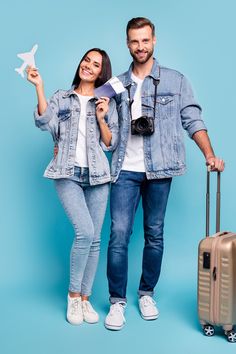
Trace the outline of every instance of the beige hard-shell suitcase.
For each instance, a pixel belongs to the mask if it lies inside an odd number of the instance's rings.
[[[207,175],[206,212],[206,237],[200,241],[198,257],[198,311],[199,319],[205,335],[210,336],[214,335],[215,331],[214,325],[223,327],[224,332],[229,342],[236,342],[236,332],[233,330],[236,323],[236,234],[231,232],[220,232],[220,172],[217,173],[216,230],[215,234],[209,237],[209,217],[210,183],[210,173],[208,170]]]

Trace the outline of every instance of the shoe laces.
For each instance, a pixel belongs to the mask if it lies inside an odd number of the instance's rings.
[[[86,300],[83,300],[82,302],[83,308],[86,312],[93,313],[95,313],[95,311],[92,306],[90,302]]]
[[[75,298],[72,300],[71,309],[71,314],[73,315],[77,314],[79,308],[80,302],[80,298]]]
[[[126,308],[126,303],[124,302],[117,302],[113,304],[112,304],[110,308],[110,315],[115,315],[117,313],[121,314],[122,317],[125,322],[124,311],[125,306]]]
[[[144,306],[146,307],[152,305],[156,305],[156,303],[151,296],[147,295],[145,295],[141,297],[141,301],[143,305]]]

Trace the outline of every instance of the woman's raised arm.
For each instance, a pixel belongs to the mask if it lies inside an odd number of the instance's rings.
[[[44,91],[43,81],[37,69],[35,68],[29,67],[28,66],[26,70],[27,72],[27,80],[33,84],[35,85],[37,95],[38,103],[38,111],[39,115],[41,115],[46,111],[47,105],[47,101],[45,96]]]

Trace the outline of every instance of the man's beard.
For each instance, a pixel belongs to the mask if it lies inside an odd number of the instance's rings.
[[[130,52],[130,53],[133,58],[134,62],[141,64],[145,64],[152,56],[154,51],[154,47],[152,50],[146,53],[145,54],[147,55],[142,58],[139,58],[137,55],[137,54]]]

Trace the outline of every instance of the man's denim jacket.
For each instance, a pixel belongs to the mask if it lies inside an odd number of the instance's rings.
[[[147,179],[165,178],[180,175],[184,173],[186,169],[184,140],[182,126],[191,138],[195,132],[206,129],[201,116],[201,108],[194,98],[191,87],[185,77],[177,71],[167,68],[158,65],[155,59],[150,75],[144,78],[141,97],[142,103],[142,114],[153,118],[154,112],[154,93],[155,89],[153,79],[160,80],[157,88],[155,126],[155,131],[152,135],[143,137],[144,141],[144,156],[146,173]],[[117,148],[113,153],[111,171],[112,181],[116,182],[123,164],[131,121],[128,88],[126,91],[116,96],[117,107],[119,118],[119,140]],[[132,67],[132,63],[129,70],[118,77],[126,88],[130,87],[130,98],[132,103],[137,84],[131,79]]]
[[[50,132],[56,145],[58,145],[58,154],[51,161],[45,171],[44,176],[48,178],[56,179],[61,178],[67,178],[74,175],[75,156],[78,133],[80,110],[80,104],[79,99],[74,92],[73,86],[69,91],[59,90],[55,93],[49,101],[46,111],[41,116],[38,113],[37,107],[34,114],[36,126],[42,130],[46,130]],[[101,142],[100,131],[96,117],[95,108],[95,98],[88,100],[87,109],[87,120],[86,131],[87,149],[90,184],[93,185],[101,184],[111,181],[110,168],[108,160],[103,150],[107,151],[111,151],[117,146],[118,130],[118,118],[115,100],[111,99],[109,105],[109,110],[105,119],[112,133],[112,140],[111,144],[108,148]]]

